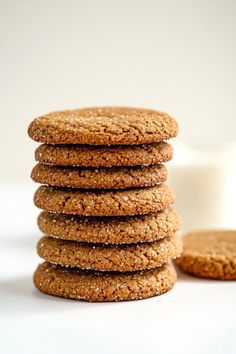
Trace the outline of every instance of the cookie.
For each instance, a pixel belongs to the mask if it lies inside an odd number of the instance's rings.
[[[236,231],[220,230],[216,231],[203,231],[188,233],[183,238],[183,252],[180,258],[175,262],[183,271],[198,277],[207,278],[227,280],[236,279]]]
[[[38,164],[33,168],[31,176],[34,181],[40,183],[52,186],[73,187],[88,189],[86,188],[95,189],[121,189],[135,187],[153,186],[166,181],[167,177],[167,170],[165,166],[160,164],[156,165],[140,167],[122,167],[100,168],[69,167],[61,167]]]
[[[93,302],[123,301],[143,299],[163,294],[171,289],[174,285],[176,281],[176,272],[174,268],[170,263],[158,268],[146,271],[126,273],[106,272],[100,272],[84,271],[77,268],[66,268],[58,265],[54,265],[44,261],[36,270],[34,276],[34,283],[37,289],[44,293],[56,296]]]
[[[38,255],[45,260],[49,262],[66,266],[71,266],[78,267],[82,269],[89,269],[103,271],[133,271],[149,269],[158,267],[170,260],[179,256],[182,249],[182,239],[176,236],[164,238],[158,241],[138,244],[120,245],[91,244],[74,241],[70,241],[53,238],[54,237],[44,236],[39,241],[37,247]]]
[[[155,241],[167,236],[173,236],[180,227],[179,218],[177,212],[172,208],[168,208],[160,212],[137,216],[115,217],[82,217],[74,215],[59,214],[44,212],[40,213],[38,220],[38,224],[39,228],[44,234],[58,238],[68,240],[93,243],[102,243],[115,244]]]
[[[36,141],[49,144],[78,144],[101,145],[123,145],[142,144],[162,141],[176,136],[178,132],[178,126],[176,121],[171,117],[165,113],[153,110],[122,107],[99,107],[97,108],[90,108],[70,110],[59,112],[54,112],[35,119],[30,125],[28,129],[28,133],[31,138]]]
[[[162,210],[168,207],[174,203],[174,197],[169,187],[165,184],[161,184],[153,187],[139,188],[120,190],[107,190],[109,191],[99,190],[89,191],[83,190],[44,186],[39,187],[34,196],[34,202],[36,206],[46,211],[59,213],[74,214],[86,216],[116,216],[131,215],[146,214]]]
[[[151,144],[139,145],[101,146],[69,145],[51,145],[43,144],[38,147],[35,152],[35,160],[41,163],[55,165],[70,166],[99,167],[126,166],[131,166],[154,165],[171,160],[173,155],[173,149],[171,145],[165,142],[160,142]]]

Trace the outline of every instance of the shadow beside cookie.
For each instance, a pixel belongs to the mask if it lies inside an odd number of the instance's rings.
[[[23,276],[0,282],[0,295],[1,299],[0,306],[0,313],[3,315],[13,315],[31,313],[48,313],[57,311],[72,310],[79,307],[80,310],[85,309],[89,306],[93,306],[93,304],[87,304],[89,303],[74,300],[64,299],[43,294],[42,294],[34,288],[32,278],[29,274],[29,276]],[[5,304],[7,303],[11,303],[11,306]]]

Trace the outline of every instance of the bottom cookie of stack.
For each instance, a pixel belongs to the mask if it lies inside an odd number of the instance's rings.
[[[34,283],[37,289],[44,293],[56,296],[94,302],[122,301],[143,299],[163,294],[171,289],[174,285],[176,281],[176,272],[172,264],[168,263],[154,269],[142,271],[128,272],[108,272],[88,271],[73,267],[64,267],[59,265],[55,265],[48,262],[43,262],[36,270],[34,276]]]

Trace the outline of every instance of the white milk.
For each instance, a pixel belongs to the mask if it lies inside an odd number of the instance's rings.
[[[236,210],[235,206],[236,200],[236,144],[233,143],[220,150],[210,150],[195,149],[185,146],[179,146],[175,147],[174,161],[169,164],[169,182],[175,193],[176,197],[176,207],[179,212],[181,218],[182,230],[186,231],[191,230],[215,228],[236,228]]]

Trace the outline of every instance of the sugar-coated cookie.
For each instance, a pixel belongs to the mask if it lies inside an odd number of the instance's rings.
[[[30,125],[28,129],[29,136],[36,141],[49,144],[78,144],[101,145],[128,145],[149,143],[162,141],[176,136],[178,132],[178,126],[176,121],[167,114],[159,111],[144,109],[121,107],[98,107],[96,108],[90,108],[70,110],[58,112],[54,112],[47,114],[35,119]]]
[[[101,190],[89,191],[85,190],[43,186],[39,187],[34,196],[34,201],[36,206],[46,211],[60,213],[73,214],[87,216],[116,216],[133,215],[146,214],[162,210],[168,207],[174,203],[174,198],[171,190],[166,184],[161,184],[153,187],[139,188],[120,190]]]
[[[75,215],[59,214],[47,212],[41,212],[38,218],[38,224],[39,228],[44,234],[58,238],[68,240],[93,243],[104,243],[115,244],[145,242],[158,240],[167,236],[172,236],[179,230],[180,224],[178,215],[175,209],[171,208],[167,208],[162,211],[156,213],[152,213],[144,215],[120,217],[83,217]]]
[[[236,231],[220,230],[215,230],[211,231],[199,231],[186,234],[183,238],[183,252],[180,258],[176,260],[176,263],[183,271],[198,277],[227,280],[236,279]]]
[[[155,268],[179,256],[182,250],[182,240],[179,236],[167,237],[158,241],[138,244],[118,245],[91,244],[74,241],[62,240],[47,236],[43,236],[39,241],[37,247],[38,253],[40,257],[47,261],[64,266],[74,266],[83,269],[89,269],[103,271],[134,271]]]
[[[160,142],[156,143],[139,145],[102,146],[84,145],[55,145],[43,144],[38,147],[35,152],[35,158],[38,162],[51,165],[66,166],[102,167],[123,166],[131,166],[154,165],[171,160],[173,155],[173,149],[171,145],[165,142]]]
[[[171,289],[174,285],[176,281],[176,272],[174,268],[170,263],[155,269],[138,272],[127,272],[127,273],[83,271],[77,268],[67,268],[45,262],[39,265],[34,274],[34,284],[38,290],[44,293],[56,296],[93,302],[123,301],[143,299],[163,294]]]
[[[148,166],[130,167],[87,168],[83,167],[66,167],[41,164],[38,164],[33,168],[31,176],[34,181],[40,183],[52,186],[85,188],[96,189],[121,189],[135,187],[153,186],[157,184],[165,182],[167,178],[167,170],[165,166],[161,164]]]

